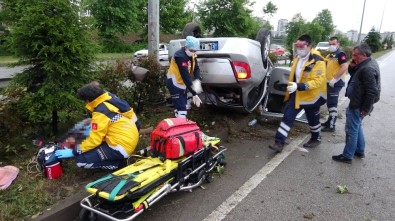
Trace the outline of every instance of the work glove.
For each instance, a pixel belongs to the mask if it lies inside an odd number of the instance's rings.
[[[57,150],[55,152],[55,156],[60,159],[65,158],[72,158],[74,157],[73,150],[68,148],[63,149]]]
[[[201,107],[200,106],[202,102],[198,95],[194,95],[192,98],[193,100],[193,102],[197,107]]]
[[[338,79],[334,78],[329,82],[329,86],[331,87],[335,87],[334,86],[340,79],[341,78]]]
[[[201,86],[201,81],[197,79],[193,81],[192,84],[192,88],[197,94],[201,94],[199,93],[203,92],[202,85]]]
[[[288,90],[290,94],[296,91],[297,87],[297,84],[294,82],[289,82],[289,84],[288,82],[289,86],[287,86],[287,90]]]

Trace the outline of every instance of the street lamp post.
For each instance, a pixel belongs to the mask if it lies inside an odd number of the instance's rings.
[[[364,0],[363,10],[362,15],[360,27],[358,38],[357,43],[360,43],[361,38],[361,34],[363,22],[365,8],[366,0]]]

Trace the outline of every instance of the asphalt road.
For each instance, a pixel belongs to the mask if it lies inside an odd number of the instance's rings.
[[[355,159],[351,165],[332,161],[331,156],[340,154],[343,149],[345,137],[344,128],[345,118],[339,119],[338,128],[335,133],[323,133],[323,144],[307,153],[295,149],[303,140],[307,141],[308,136],[296,137],[290,140],[285,152],[275,156],[266,146],[274,140],[263,141],[241,140],[226,144],[228,161],[226,174],[215,179],[213,183],[204,185],[205,189],[198,188],[191,193],[186,192],[170,194],[141,215],[137,220],[161,221],[166,220],[225,220],[229,221],[244,220],[269,221],[298,220],[373,220],[387,221],[395,220],[395,171],[391,168],[395,168],[394,132],[395,119],[392,113],[395,106],[394,94],[395,90],[391,85],[395,80],[394,72],[395,52],[392,52],[379,59],[382,77],[382,89],[381,100],[375,105],[375,109],[371,116],[366,118],[363,122],[367,146],[365,159]],[[337,193],[337,185],[346,185],[350,193],[343,194]],[[341,115],[345,117],[345,109],[349,100],[343,99],[340,108]]]
[[[226,156],[228,162],[225,174],[215,177],[214,181],[190,192],[182,192],[172,193],[166,196],[136,219],[140,221],[145,220],[155,221],[174,220],[180,221],[221,220],[231,221],[246,220],[267,221],[300,220],[348,220],[352,221],[369,220],[391,221],[395,219],[395,160],[395,141],[393,140],[395,128],[395,118],[393,112],[395,105],[394,93],[395,89],[392,85],[395,80],[395,66],[395,52],[393,51],[378,59],[381,68],[382,86],[381,100],[377,103],[371,116],[365,118],[363,124],[367,146],[365,159],[354,159],[351,165],[332,161],[331,156],[339,154],[343,151],[345,136],[344,129],[345,117],[345,109],[348,103],[347,99],[342,98],[339,111],[342,118],[338,120],[337,131],[333,133],[323,133],[323,143],[318,147],[307,152],[301,152],[296,148],[309,138],[307,134],[302,136],[291,136],[284,152],[276,155],[266,147],[274,140],[240,139],[224,144],[228,149]],[[337,193],[337,185],[346,185],[350,193],[343,194]],[[248,121],[236,123],[241,127],[245,127]],[[271,123],[276,128],[278,124],[269,120],[267,124]],[[266,132],[273,135],[276,129]]]

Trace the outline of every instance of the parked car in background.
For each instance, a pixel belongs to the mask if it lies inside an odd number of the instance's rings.
[[[160,43],[159,46],[158,57],[160,62],[161,61],[168,60],[168,44],[162,43]],[[134,58],[139,59],[139,58],[148,56],[148,49],[141,49],[143,50],[136,51],[134,54]]]
[[[285,49],[281,46],[276,44],[272,44],[270,47],[270,52],[276,55],[277,56],[283,56],[285,53]]]
[[[329,48],[329,43],[327,42],[319,42],[315,48],[315,50],[328,50]]]

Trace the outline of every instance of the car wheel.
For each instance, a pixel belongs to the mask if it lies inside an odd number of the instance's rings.
[[[262,29],[260,29],[256,37],[256,40],[260,42],[261,46],[261,55],[264,68],[267,69],[269,64],[269,55],[271,39],[271,34],[270,30]]]
[[[182,32],[182,38],[186,38],[188,36],[192,36],[198,38],[202,37],[201,36],[201,30],[200,26],[196,23],[190,22],[192,23],[187,23],[184,28]]]

